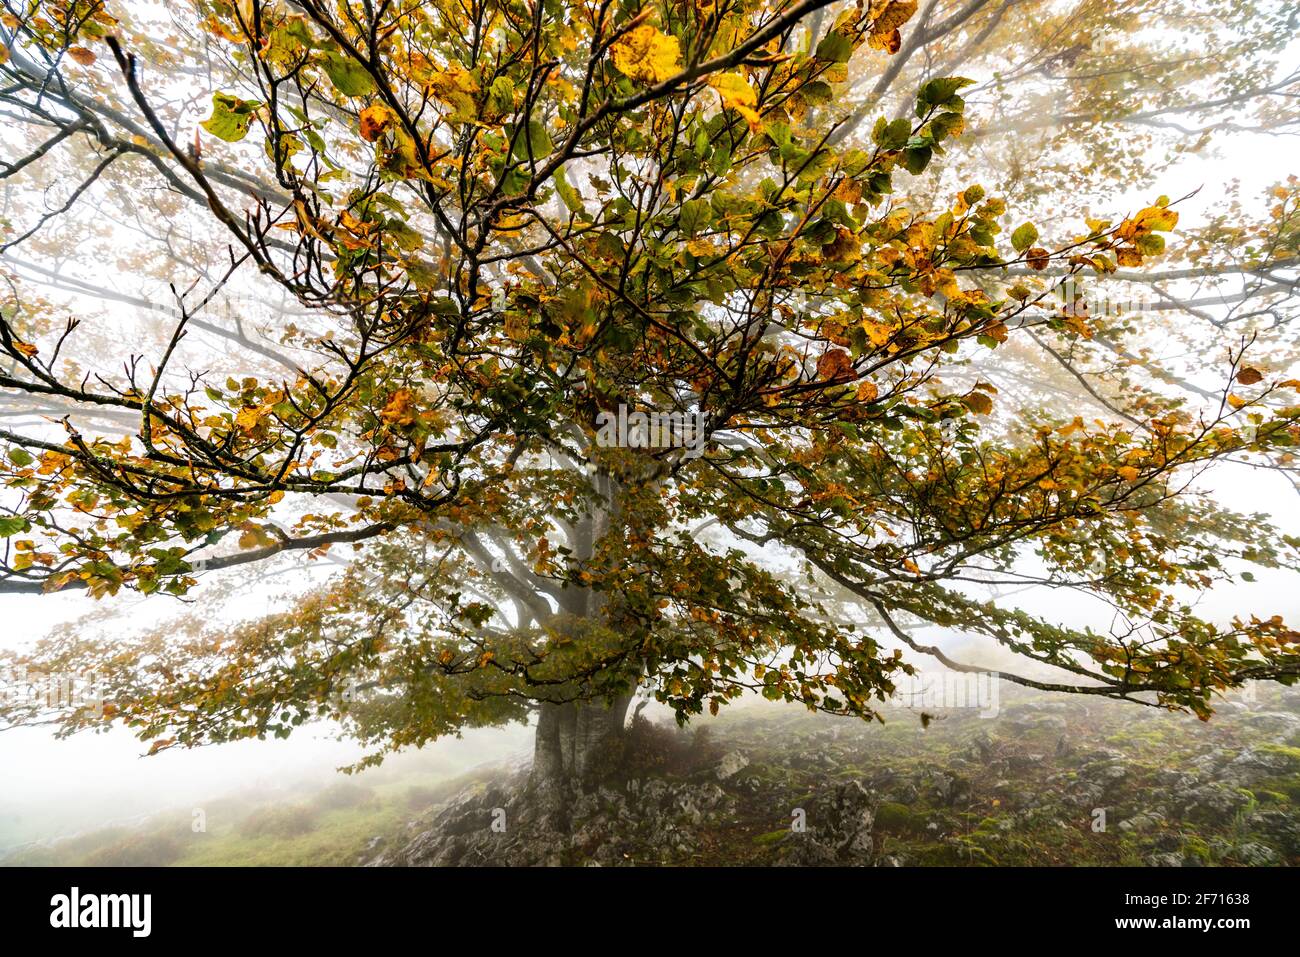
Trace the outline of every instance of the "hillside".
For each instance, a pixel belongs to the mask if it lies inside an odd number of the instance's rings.
[[[919,713],[893,708],[883,725],[865,725],[777,707],[749,707],[680,731],[668,725],[639,722],[627,755],[611,764],[603,785],[574,799],[567,831],[522,792],[523,768],[499,765],[454,778],[414,761],[275,795],[241,794],[211,802],[206,833],[193,833],[188,811],[18,850],[4,864],[324,865],[329,864],[561,864],[1188,865],[1275,865],[1300,863],[1300,691],[1284,689],[1225,704],[1210,723],[1152,709],[1023,693],[1005,695],[996,718],[958,710],[937,713],[923,725]]]

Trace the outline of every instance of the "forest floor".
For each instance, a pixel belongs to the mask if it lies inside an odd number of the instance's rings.
[[[641,723],[624,762],[611,764],[606,781],[574,802],[569,833],[532,838],[528,813],[516,794],[520,768],[484,768],[456,778],[421,770],[418,763],[338,780],[324,789],[229,796],[206,806],[204,831],[196,834],[189,810],[25,847],[0,860],[2,864],[330,865],[490,863],[740,865],[793,864],[958,865],[1300,865],[1300,690],[1272,688],[1249,700],[1224,703],[1210,722],[1148,708],[1022,692],[1004,693],[996,718],[973,710],[939,711],[923,723],[919,712],[891,708],[883,725],[828,718],[785,707],[742,707],[686,730]]]

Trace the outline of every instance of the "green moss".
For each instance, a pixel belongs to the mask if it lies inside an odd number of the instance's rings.
[[[982,847],[972,842],[958,839],[958,843],[945,842],[921,846],[912,850],[919,864],[931,866],[951,866],[994,865],[998,862]]]
[[[1265,753],[1280,756],[1287,760],[1289,771],[1300,771],[1300,747],[1293,747],[1285,745],[1268,743],[1257,746],[1258,750]]]
[[[1182,849],[1184,854],[1193,856],[1206,863],[1212,863],[1214,856],[1213,851],[1205,840],[1196,835],[1187,835],[1184,840]]]
[[[875,818],[875,828],[882,831],[903,833],[925,831],[926,817],[917,813],[907,806],[896,802],[884,802],[877,808]]]

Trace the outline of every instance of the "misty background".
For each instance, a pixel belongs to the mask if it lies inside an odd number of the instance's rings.
[[[145,818],[170,809],[186,813],[228,795],[251,791],[274,803],[277,794],[333,786],[341,777],[336,769],[360,759],[366,751],[354,742],[339,739],[331,725],[307,724],[287,740],[250,741],[143,756],[147,748],[122,728],[58,740],[45,728],[23,728],[0,731],[0,858],[17,848]],[[1243,202],[1262,206],[1266,187],[1297,171],[1296,152],[1288,137],[1243,133],[1222,138],[1202,153],[1185,153],[1159,177],[1159,191],[1173,197],[1196,193],[1179,206],[1181,230],[1196,228],[1232,180],[1240,181]],[[147,630],[186,610],[179,599],[125,592],[99,602],[83,594],[0,595],[0,649],[23,648],[56,628],[102,615],[111,604],[113,615],[94,626],[130,633]],[[479,767],[529,758],[532,738],[528,727],[468,729],[458,738],[444,739],[418,753],[398,755],[377,770],[361,772],[355,779],[363,783],[402,773],[449,780]],[[1198,479],[1198,483],[1235,510],[1267,513],[1284,533],[1300,534],[1300,495],[1282,474],[1224,464]],[[1252,614],[1300,619],[1300,598],[1292,572],[1260,570],[1255,581],[1216,587],[1198,605],[1204,617],[1217,621]],[[281,559],[276,566],[284,571],[267,583],[241,588],[220,605],[221,621],[240,622],[292,604],[294,591],[339,569],[324,562],[306,570],[306,559]],[[1050,619],[1105,629],[1111,620],[1109,610],[1071,594],[1030,587],[1007,595],[1005,600]],[[920,628],[917,635],[974,664],[992,668],[1012,660],[978,641],[968,643],[960,632]],[[1132,211],[1154,198],[1146,188],[1107,201],[1105,213]],[[736,707],[799,710],[797,706],[752,701]],[[224,572],[203,576],[198,592],[211,587]],[[930,671],[939,666],[909,652],[908,659]],[[1090,706],[1122,710],[1131,706],[1102,700]],[[671,721],[669,713],[652,705],[647,715]],[[712,719],[702,715],[693,722],[702,726]],[[895,711],[891,720],[909,720]]]

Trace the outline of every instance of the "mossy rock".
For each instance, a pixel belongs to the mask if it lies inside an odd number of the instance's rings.
[[[950,866],[995,865],[996,861],[985,849],[969,843],[958,845],[945,842],[922,846],[913,850],[918,864],[930,866]]]
[[[1287,770],[1300,772],[1300,747],[1277,744],[1263,744],[1258,746],[1258,750],[1265,753],[1278,756],[1285,759],[1287,763]]]
[[[926,816],[915,811],[906,805],[896,802],[883,802],[876,810],[874,826],[876,830],[895,833],[919,833],[924,831],[927,821]]]

